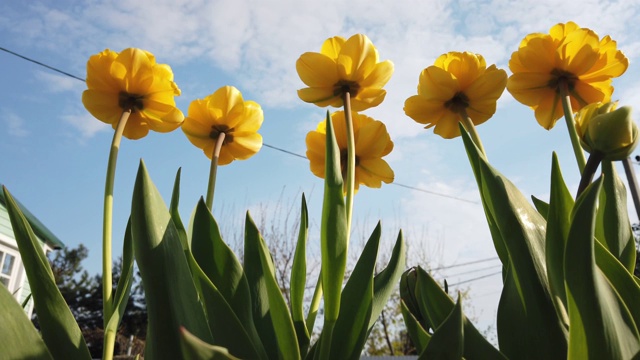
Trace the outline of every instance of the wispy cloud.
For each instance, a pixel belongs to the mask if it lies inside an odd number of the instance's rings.
[[[50,91],[54,93],[70,92],[79,93],[86,87],[84,83],[76,79],[63,75],[56,74],[49,72],[39,70],[35,72],[35,77],[44,84],[45,87]]]
[[[79,132],[81,136],[80,141],[83,142],[90,139],[98,133],[103,131],[107,131],[110,127],[109,125],[99,121],[94,118],[94,117],[87,113],[82,113],[78,112],[77,114],[69,115],[65,115],[61,116],[62,120],[73,127],[73,128]]]
[[[9,111],[5,109],[2,112],[2,119],[7,129],[8,135],[16,137],[26,137],[29,133],[28,129],[26,128],[26,124],[25,120],[16,114]]]

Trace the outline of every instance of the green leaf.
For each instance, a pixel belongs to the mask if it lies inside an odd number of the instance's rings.
[[[434,279],[425,271],[419,267],[415,270],[417,275],[415,292],[417,302],[423,317],[429,317],[428,323],[432,324],[434,330],[439,328],[453,310],[455,305],[452,299],[445,293]],[[464,357],[467,359],[507,359],[504,355],[489,343],[466,317],[464,317]]]
[[[264,274],[261,257],[261,237],[258,230],[250,219],[247,213],[247,219],[245,222],[244,257],[243,262],[245,274],[248,282],[251,295],[252,305],[252,315],[255,326],[269,359],[277,359],[279,355],[279,348],[277,339],[273,324],[266,281],[266,277],[275,277],[273,271],[269,274]]]
[[[626,307],[610,284],[596,266],[594,244],[596,213],[596,206],[603,181],[601,177],[586,189],[576,202],[565,254],[565,269],[567,298],[570,326],[568,359],[630,359],[640,355],[640,335]]]
[[[379,222],[367,242],[346,284],[342,293],[339,316],[332,333],[331,359],[359,359],[363,347],[367,337],[372,309],[375,267],[381,234],[381,227]]]
[[[239,359],[230,354],[226,348],[208,344],[189,332],[184,328],[180,327],[181,337],[181,347],[183,358],[187,360],[239,360]]]
[[[31,227],[8,190],[3,186],[7,209],[15,237],[31,289],[33,296],[34,304],[41,328],[42,338],[53,357],[57,359],[91,359],[90,354],[81,332],[73,316],[55,283],[52,271],[43,250],[42,245],[34,233]]]
[[[301,203],[301,209],[299,233],[291,271],[290,288],[291,314],[294,324],[301,354],[306,354],[310,341],[310,333],[313,329],[307,329],[304,313],[304,295],[306,283],[306,274],[307,270],[306,263],[306,249],[308,234],[308,214],[305,196],[303,193]]]
[[[602,161],[602,169],[604,177],[603,190],[600,194],[599,207],[596,228],[596,237],[630,272],[634,271],[636,259],[636,253],[635,242],[628,214],[627,201],[627,192],[624,183],[618,175],[611,161]]]
[[[131,219],[128,220],[123,245],[123,252],[121,273],[115,292],[113,299],[113,311],[106,327],[105,332],[111,332],[113,337],[115,338],[119,324],[123,316],[129,299],[133,276],[133,262],[134,264],[133,244],[131,234]]]
[[[135,257],[138,264],[144,288],[148,315],[148,330],[146,342],[145,359],[176,359],[181,357],[179,327],[183,326],[200,338],[208,342],[213,340],[185,257],[179,234],[169,212],[158,191],[151,181],[143,162],[141,162],[133,193],[131,221],[131,228]]]
[[[404,300],[401,300],[401,310],[403,317],[405,326],[410,337],[412,341],[416,348],[417,353],[420,354],[425,350],[432,336],[424,329],[420,323],[407,307]]]
[[[435,331],[424,352],[420,355],[419,359],[462,359],[464,352],[464,323],[462,311],[460,295],[458,295],[458,300],[455,306],[451,312],[447,317]]]
[[[545,237],[547,274],[552,297],[555,305],[558,318],[568,327],[568,317],[566,307],[566,295],[564,281],[564,253],[570,226],[570,222],[571,212],[574,205],[574,201],[564,181],[556,154],[554,152],[552,163],[550,202],[548,209],[546,239]]]
[[[191,243],[192,253],[199,266],[224,297],[250,334],[258,338],[251,312],[251,296],[248,283],[241,264],[233,252],[223,240],[217,223],[211,214],[202,197],[197,205],[193,225],[193,231]]]
[[[197,263],[190,250],[186,254],[192,272],[195,285],[198,292],[201,297],[213,339],[212,343],[219,345],[227,349],[236,356],[247,359],[268,359],[267,355],[260,339],[255,336],[250,335],[245,326],[234,312],[231,306],[226,300],[222,294],[210,280]]]
[[[279,352],[279,358],[283,356],[290,359],[300,359],[300,354],[295,329],[285,300],[274,275],[274,268],[269,250],[261,237],[255,224],[247,212],[246,223],[246,232],[245,243],[254,243],[249,247],[257,250],[261,266],[261,271],[258,275],[264,279],[264,285],[266,289],[267,295],[268,306],[273,328],[275,333]]]
[[[636,306],[640,297],[640,284],[637,283],[634,275],[629,272],[600,242],[595,241],[595,255],[596,263],[598,267],[618,294],[628,309],[637,328],[640,324],[640,306]]]
[[[0,325],[0,337],[2,344],[2,350],[1,357],[5,359],[18,359],[41,360],[53,359],[44,342],[40,335],[26,315],[24,309],[19,305],[5,286],[0,285]]]
[[[179,168],[176,174],[169,209],[170,214],[179,235],[182,247],[186,252],[189,248],[189,243],[187,233],[183,223],[179,214],[179,208],[180,186],[181,168]]]
[[[537,211],[546,219],[548,215],[549,209],[549,204],[546,202],[534,196],[531,196],[532,201]],[[554,155],[555,157],[555,152]]]
[[[396,288],[398,282],[406,266],[406,249],[402,233],[400,230],[390,258],[387,267],[374,277],[374,292],[372,312],[369,324],[370,331],[377,319],[387,303],[391,295]]]
[[[341,292],[346,266],[348,239],[348,232],[346,220],[346,209],[344,197],[343,182],[341,171],[340,152],[335,136],[333,124],[327,111],[325,182],[321,226],[321,269],[324,294],[324,313],[325,325],[334,323],[339,316]]]
[[[550,358],[560,358],[566,355],[567,337],[563,322],[557,317],[555,307],[551,298],[546,269],[545,240],[546,221],[531,205],[515,186],[494,169],[478,151],[466,131],[461,132],[477,180],[480,185],[480,191],[487,217],[494,220],[499,236],[492,232],[493,240],[504,267],[510,273],[511,279],[506,278],[498,310],[498,334],[501,351],[509,357]],[[504,249],[507,253],[507,257],[500,253]]]

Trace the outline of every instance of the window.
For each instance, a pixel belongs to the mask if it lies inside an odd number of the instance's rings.
[[[3,251],[0,251],[0,282],[5,286],[11,290],[11,286],[12,278],[15,272],[14,268],[15,268],[16,257],[13,255]]]

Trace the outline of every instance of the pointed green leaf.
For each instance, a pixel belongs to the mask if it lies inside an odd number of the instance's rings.
[[[325,182],[321,226],[321,269],[324,294],[324,314],[325,324],[335,322],[339,316],[341,290],[346,268],[348,233],[346,218],[346,208],[343,190],[343,181],[341,172],[340,151],[335,136],[333,124],[327,111]]]
[[[570,326],[568,359],[630,359],[640,355],[640,336],[628,310],[611,285],[596,266],[594,244],[595,227],[598,196],[603,182],[601,177],[588,187],[576,202],[565,254],[565,269],[567,298]]]
[[[131,221],[131,230],[135,256],[141,275],[147,303],[148,321],[148,330],[146,342],[145,359],[176,359],[181,357],[179,327],[183,326],[200,338],[208,342],[213,340],[206,319],[205,314],[199,300],[184,253],[179,234],[168,210],[158,191],[149,176],[143,162],[141,162],[133,193]]]
[[[416,352],[420,354],[425,350],[431,338],[431,336],[422,326],[415,316],[411,313],[403,300],[401,300],[401,310],[406,328],[409,335],[412,341],[416,348]]]
[[[417,302],[423,317],[428,317],[434,329],[438,329],[453,310],[455,305],[452,299],[445,293],[434,279],[425,271],[419,267],[416,270],[417,276],[415,293]],[[466,317],[464,317],[464,357],[467,359],[507,359],[504,355],[489,343]]]
[[[310,340],[310,333],[305,322],[304,309],[304,295],[306,284],[306,274],[307,270],[306,261],[306,249],[308,234],[308,214],[305,196],[303,193],[301,203],[301,209],[299,233],[291,271],[290,287],[291,313],[299,344],[300,354],[306,354]]]
[[[598,215],[598,219],[596,227],[596,237],[630,272],[634,271],[636,259],[636,253],[635,242],[628,214],[627,201],[627,192],[624,183],[618,175],[611,161],[602,161],[602,169],[604,177],[603,190],[600,195]]]
[[[169,209],[170,214],[180,238],[181,244],[185,251],[189,249],[189,244],[186,230],[179,214],[179,210],[180,186],[181,168],[179,168],[176,174]]]
[[[332,334],[331,359],[359,359],[363,347],[367,337],[372,309],[374,280],[373,280],[381,233],[381,227],[379,222],[367,242],[342,292],[339,316]]]
[[[398,282],[406,266],[406,250],[402,232],[400,231],[392,252],[389,262],[386,268],[374,277],[374,294],[372,312],[369,327],[370,330],[387,303],[391,295],[396,288]]]
[[[420,355],[419,359],[462,359],[464,352],[464,325],[460,295],[458,295],[458,299],[452,311],[435,331],[424,352]]]
[[[7,189],[3,186],[6,204],[15,237],[31,289],[33,296],[35,310],[38,315],[43,340],[53,357],[57,359],[91,359],[90,354],[81,332],[73,316],[55,283],[52,271],[40,243],[28,222],[20,210],[16,202]]]
[[[636,327],[640,327],[640,306],[636,306],[640,297],[640,285],[635,280],[634,275],[629,272],[600,242],[595,241],[595,253],[596,263],[598,267],[618,294],[628,309],[632,317]]]
[[[217,223],[211,214],[202,197],[196,207],[193,223],[193,230],[191,244],[192,253],[199,266],[224,297],[251,336],[259,338],[253,322],[251,306],[251,296],[248,283],[241,264],[233,252],[223,240]]]
[[[275,277],[274,272],[264,274],[260,252],[262,252],[261,237],[257,228],[249,218],[247,213],[247,221],[245,221],[244,257],[243,262],[245,274],[248,282],[251,295],[253,319],[256,328],[269,359],[277,359],[279,355],[279,348],[277,339],[273,324],[266,281],[266,277]]]
[[[183,359],[188,360],[239,360],[239,359],[230,354],[228,350],[225,348],[208,344],[197,337],[184,328],[180,327],[181,337],[181,347]]]
[[[233,354],[238,357],[246,359],[269,359],[259,338],[252,336],[241,321],[234,312],[230,304],[227,302],[222,294],[208,278],[197,263],[190,251],[186,253],[193,276],[197,291],[201,297],[213,339],[212,343],[227,349]]]
[[[565,356],[567,344],[566,333],[562,320],[557,317],[555,307],[551,298],[546,269],[545,240],[546,221],[531,205],[516,187],[489,164],[480,154],[467,133],[463,131],[462,136],[478,182],[487,218],[493,218],[500,236],[492,238],[504,267],[508,269],[512,277],[511,285],[505,277],[505,284],[498,310],[498,333],[501,352],[510,357],[528,356],[534,358],[557,358]],[[504,249],[507,253],[507,259],[500,254]],[[521,326],[525,322],[527,326]]]
[[[532,201],[536,209],[540,214],[540,215],[546,219],[548,215],[549,209],[549,204],[542,200],[534,196],[531,196]],[[554,155],[555,157],[555,152]]]
[[[2,345],[1,357],[5,359],[10,359],[51,360],[53,359],[40,335],[26,315],[23,308],[22,309],[5,286],[0,285],[0,325],[0,337]]]
[[[564,181],[556,154],[554,152],[552,163],[550,202],[548,210],[547,223],[546,240],[545,238],[547,272],[552,298],[555,304],[558,318],[568,327],[568,317],[566,311],[566,295],[564,283],[564,258],[565,248],[570,226],[570,219],[574,201]]]
[[[255,224],[247,212],[246,223],[246,228],[251,230],[246,230],[246,235],[245,242],[253,243],[250,248],[257,249],[261,266],[261,271],[259,274],[264,280],[264,285],[266,289],[268,306],[273,328],[275,333],[279,352],[279,357],[284,356],[291,359],[300,359],[300,354],[295,329],[285,300],[274,275],[274,267],[270,253]]]

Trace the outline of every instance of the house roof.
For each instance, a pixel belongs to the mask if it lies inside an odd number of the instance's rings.
[[[55,249],[59,249],[65,247],[64,243],[56,236],[41,222],[22,204],[14,196],[14,199],[30,225],[32,228],[36,236],[37,236],[42,240],[46,242]],[[4,191],[0,191],[0,205],[6,209],[6,199],[4,195]],[[4,186],[0,182],[0,187]]]

